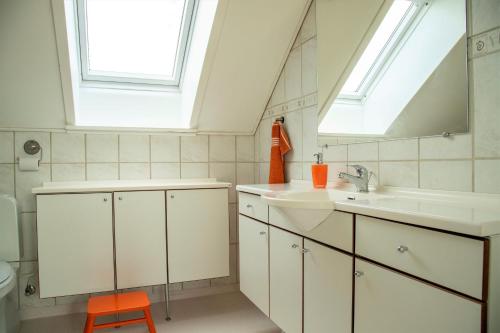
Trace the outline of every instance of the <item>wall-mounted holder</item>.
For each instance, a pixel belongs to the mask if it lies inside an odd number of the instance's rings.
[[[25,153],[31,157],[18,157],[19,167],[20,171],[38,171],[39,169],[40,162],[42,159],[42,149],[40,145],[37,141],[33,140],[29,140],[24,143],[23,148]],[[35,157],[34,155],[38,154],[40,153],[39,157]]]
[[[282,116],[277,118],[276,117],[275,122],[281,122],[282,124],[286,121],[285,120],[284,116]]]

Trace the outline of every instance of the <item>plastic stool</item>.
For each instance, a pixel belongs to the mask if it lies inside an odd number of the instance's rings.
[[[87,318],[84,333],[91,333],[98,329],[126,326],[127,325],[137,324],[145,322],[147,325],[150,333],[157,333],[152,319],[150,307],[150,302],[146,293],[142,291],[133,292],[103,296],[95,296],[90,298],[88,302]],[[129,312],[133,312],[136,311],[141,311],[144,313],[144,317],[140,318],[113,322],[102,324],[95,324],[95,321],[98,316],[103,316]]]

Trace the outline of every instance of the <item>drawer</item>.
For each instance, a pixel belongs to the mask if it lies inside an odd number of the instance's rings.
[[[373,260],[416,276],[479,299],[483,299],[483,270],[485,245],[484,241],[411,226],[383,220],[357,215],[356,220],[356,254]]]
[[[292,221],[280,210],[271,206],[269,208],[269,223],[276,226],[304,236],[311,239],[337,248],[349,252],[353,253],[353,214],[335,211],[323,222],[311,231],[306,232],[298,229]]]
[[[268,206],[262,201],[260,196],[258,195],[251,194],[239,192],[239,213],[247,216],[268,223]]]

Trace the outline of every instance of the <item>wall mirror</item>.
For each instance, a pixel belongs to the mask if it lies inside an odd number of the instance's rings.
[[[468,132],[468,104],[466,0],[317,0],[318,52],[318,93],[319,123],[318,132],[320,136],[347,136],[360,138],[381,139],[454,134]]]

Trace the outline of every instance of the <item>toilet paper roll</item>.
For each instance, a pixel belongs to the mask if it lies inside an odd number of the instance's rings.
[[[19,161],[19,169],[22,171],[37,171],[39,170],[40,160],[37,158],[29,157],[25,157],[27,158],[20,158]]]

